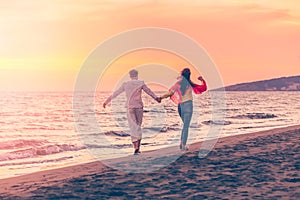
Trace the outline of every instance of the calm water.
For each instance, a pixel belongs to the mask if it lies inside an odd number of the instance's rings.
[[[132,148],[127,126],[126,111],[124,107],[125,100],[124,95],[117,97],[108,108],[102,109],[102,103],[109,93],[97,94],[95,98],[95,106],[93,110],[82,107],[82,114],[75,124],[73,108],[73,93],[69,92],[33,93],[17,92],[19,93],[0,93],[0,178],[8,177],[36,171],[92,161],[95,156],[100,159],[124,156],[132,153]],[[226,92],[226,108],[219,112],[226,112],[226,118],[221,122],[212,120],[211,94],[207,91],[204,95],[194,97],[194,112],[188,143],[204,140],[210,127],[223,125],[221,137],[247,133],[279,127],[300,124],[300,92]],[[177,113],[177,107],[169,100],[164,100],[162,104],[158,104],[146,95],[144,99],[145,109],[144,113],[142,151],[160,148],[179,144],[180,133],[182,124]],[[82,101],[90,94],[82,94]],[[96,123],[89,123],[89,119],[96,119]]]

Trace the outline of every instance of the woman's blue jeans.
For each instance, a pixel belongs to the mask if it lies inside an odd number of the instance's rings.
[[[181,103],[181,104],[178,105],[178,112],[181,118],[183,123],[183,127],[181,135],[181,143],[184,145],[186,145],[187,141],[189,128],[193,112],[193,104],[192,100]]]

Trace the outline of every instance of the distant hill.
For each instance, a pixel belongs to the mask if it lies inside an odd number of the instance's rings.
[[[227,86],[225,88],[226,91],[300,91],[300,76],[291,76],[289,77],[284,77],[267,80],[258,81],[254,82],[244,83]]]

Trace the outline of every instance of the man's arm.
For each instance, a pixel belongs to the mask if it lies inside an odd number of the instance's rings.
[[[158,102],[160,103],[161,101],[161,99],[155,95],[151,89],[150,89],[145,83],[142,87],[143,90],[150,96]]]
[[[108,103],[114,98],[121,94],[121,93],[125,91],[125,89],[124,82],[119,89],[118,89],[114,92],[113,93],[111,96],[109,96],[103,104],[104,109]]]

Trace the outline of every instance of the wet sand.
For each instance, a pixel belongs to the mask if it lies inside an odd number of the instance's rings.
[[[145,164],[150,161],[153,166],[158,168],[154,171],[140,173],[124,172],[127,170],[119,170],[107,166],[100,162],[95,162],[41,172],[0,180],[0,199],[118,199],[236,199],[299,199],[300,195],[300,125],[275,129],[248,134],[233,136],[219,139],[213,150],[205,158],[198,158],[201,142],[190,145],[189,151],[178,157],[178,147],[172,147],[150,152],[144,152],[138,156],[130,156],[125,158],[109,160],[110,166],[114,165],[124,169],[133,167],[136,163]],[[160,160],[174,159],[175,155],[175,160],[166,166],[162,166]]]

